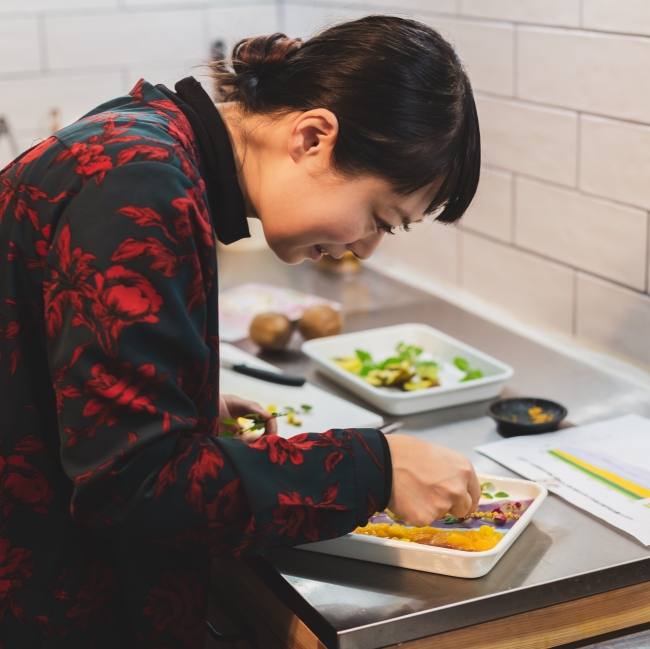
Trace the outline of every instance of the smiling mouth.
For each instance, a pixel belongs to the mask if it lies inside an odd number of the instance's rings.
[[[318,244],[315,244],[314,246],[319,253],[324,254],[328,254],[323,247]]]

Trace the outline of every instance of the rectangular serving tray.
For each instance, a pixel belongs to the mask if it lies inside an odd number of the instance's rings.
[[[480,504],[504,501],[533,500],[529,507],[508,531],[504,534],[504,538],[491,550],[480,552],[470,552],[351,533],[341,538],[299,546],[301,550],[316,552],[385,564],[405,568],[463,578],[475,578],[483,576],[488,573],[511,546],[528,524],[547,495],[547,490],[543,485],[527,480],[497,476],[478,476],[481,483],[490,482],[495,486],[495,492],[502,491],[508,493],[508,499],[490,500],[482,498]]]
[[[500,394],[506,381],[513,376],[514,370],[506,364],[427,325],[415,323],[410,323],[316,339],[303,343],[301,350],[316,363],[318,370],[384,412],[395,415],[405,415],[495,398]],[[441,361],[440,386],[419,391],[405,392],[395,388],[377,387],[371,385],[362,378],[345,370],[332,361],[333,357],[354,356],[358,348],[371,353],[374,358],[381,359],[394,355],[395,349],[400,342],[421,347],[436,360]],[[453,365],[453,359],[459,356],[465,358],[472,368],[480,369],[483,373],[483,378],[460,383],[464,374]]]

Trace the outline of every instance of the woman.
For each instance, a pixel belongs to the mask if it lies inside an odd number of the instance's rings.
[[[0,174],[0,508],[0,639],[5,647],[203,647],[205,632],[209,555],[239,556],[343,535],[387,505],[410,524],[425,524],[448,510],[461,517],[477,504],[480,489],[469,461],[454,452],[407,436],[385,437],[375,430],[336,430],[284,440],[274,435],[274,421],[259,405],[219,394],[216,261],[214,235],[226,244],[248,235],[246,217],[260,218],[270,248],[287,264],[350,251],[367,259],[385,234],[434,212],[443,223],[458,221],[476,193],[480,161],[478,124],[470,84],[452,48],[433,30],[411,20],[374,16],[334,27],[304,43],[278,35],[241,41],[234,49],[232,63],[213,64],[219,109],[192,77],[179,83],[175,92],[141,81],[128,96],[108,102],[18,158]],[[253,412],[267,419],[266,435],[250,443],[222,437],[220,420]]]

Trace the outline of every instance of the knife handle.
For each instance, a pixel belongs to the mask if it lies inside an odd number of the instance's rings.
[[[303,377],[278,373],[258,368],[251,367],[243,364],[232,365],[232,370],[235,372],[265,381],[288,386],[299,387],[304,385],[306,381]]]

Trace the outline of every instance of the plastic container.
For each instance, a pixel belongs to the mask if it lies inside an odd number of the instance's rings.
[[[534,500],[494,549],[481,552],[470,552],[374,537],[351,533],[341,538],[300,546],[299,549],[390,565],[405,568],[463,578],[475,578],[483,576],[488,573],[511,546],[528,524],[547,495],[547,490],[543,485],[525,480],[495,476],[479,476],[480,482],[492,482],[496,490],[508,493],[507,501],[520,500]],[[481,504],[494,502],[496,507],[499,500],[491,501],[481,498]]]
[[[303,343],[302,351],[314,361],[321,372],[384,412],[395,415],[405,415],[448,407],[471,402],[493,399],[499,395],[505,383],[515,373],[510,366],[427,325],[412,323],[374,329],[317,339]],[[441,363],[440,386],[406,393],[396,388],[374,387],[360,377],[343,369],[333,362],[333,357],[354,356],[357,348],[369,352],[376,360],[392,356],[399,342],[420,347],[436,361]],[[466,359],[472,368],[481,369],[484,377],[461,383],[464,374],[454,366],[453,361],[459,356]]]

